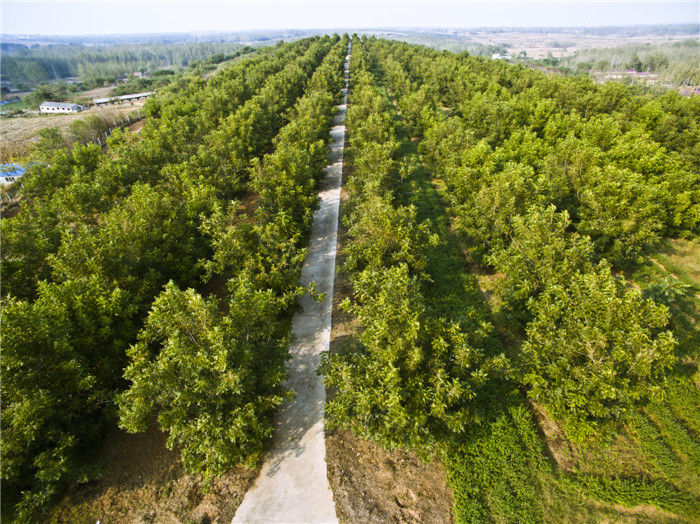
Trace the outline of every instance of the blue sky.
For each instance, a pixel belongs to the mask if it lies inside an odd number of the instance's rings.
[[[5,34],[40,34],[63,35],[219,31],[233,31],[250,29],[388,27],[442,27],[587,26],[691,23],[700,22],[700,1],[561,1],[556,2],[510,1],[458,1],[367,0],[353,1],[317,0],[304,2],[287,0],[227,1],[182,1],[178,0],[112,1],[60,1],[2,0],[1,32]]]

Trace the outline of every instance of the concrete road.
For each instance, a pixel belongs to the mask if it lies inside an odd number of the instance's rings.
[[[346,110],[349,62],[345,60],[346,87],[343,91],[344,98],[331,131],[331,154],[320,194],[321,202],[313,223],[308,255],[302,270],[301,283],[306,286],[315,281],[317,291],[325,293],[325,299],[320,303],[305,295],[301,300],[303,309],[294,316],[292,329],[297,341],[290,347],[291,358],[287,365],[289,373],[287,386],[296,392],[296,399],[284,406],[277,419],[272,447],[257,479],[244,498],[233,519],[233,523],[324,523],[337,522],[333,497],[327,477],[324,432],[325,390],[322,377],[316,374],[321,353],[328,350],[330,341],[333,288],[345,128],[344,122]]]

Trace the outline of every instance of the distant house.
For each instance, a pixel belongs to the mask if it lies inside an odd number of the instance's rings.
[[[4,185],[13,183],[25,173],[25,169],[17,164],[0,164],[0,184]]]
[[[679,89],[679,93],[684,96],[695,96],[700,95],[700,87],[684,86]]]
[[[140,93],[137,93],[105,98],[97,98],[93,99],[93,104],[96,106],[111,104],[118,104],[127,102],[132,103],[139,100],[144,100],[149,97],[156,93],[154,92],[144,92]]]
[[[508,60],[512,58],[512,56],[508,54],[493,53],[492,55],[492,59],[497,60]]]
[[[40,113],[76,113],[81,111],[86,108],[81,105],[73,103],[52,102],[46,101],[39,106]]]

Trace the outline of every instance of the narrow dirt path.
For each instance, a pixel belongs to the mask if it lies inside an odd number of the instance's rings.
[[[301,283],[306,286],[315,281],[317,291],[325,293],[324,301],[318,302],[305,295],[301,300],[302,310],[294,316],[292,329],[297,341],[290,347],[291,358],[287,365],[289,376],[287,386],[296,392],[296,398],[285,406],[278,416],[272,446],[259,475],[251,489],[247,492],[233,519],[234,523],[258,522],[275,523],[320,523],[337,522],[334,502],[328,480],[324,434],[325,389],[322,377],[316,373],[320,360],[321,353],[329,349],[338,219],[342,173],[349,62],[345,60],[346,87],[343,91],[344,98],[331,131],[332,140],[330,161],[320,194],[321,204],[314,218],[308,255],[302,270]]]

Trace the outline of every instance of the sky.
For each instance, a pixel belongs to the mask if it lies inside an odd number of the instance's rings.
[[[234,31],[260,29],[322,29],[388,27],[504,27],[613,26],[659,24],[700,23],[700,1],[609,1],[605,0],[540,2],[528,0],[495,1],[443,0],[431,2],[423,0],[314,0],[310,1],[276,0],[241,1],[237,0],[202,1],[164,0],[78,1],[68,2],[57,0],[1,0],[0,32],[5,34],[74,35],[181,32]]]

